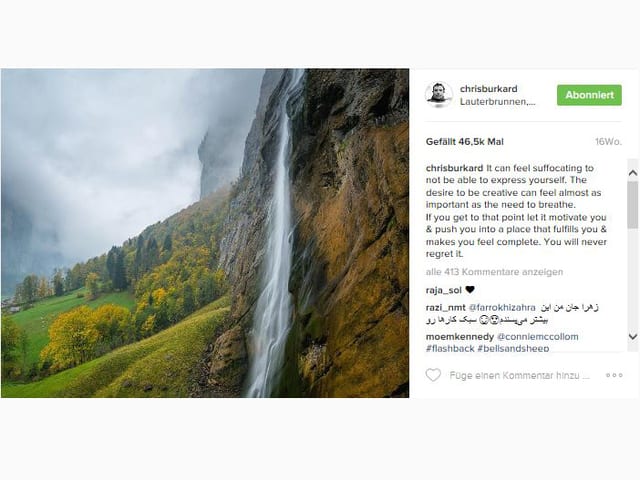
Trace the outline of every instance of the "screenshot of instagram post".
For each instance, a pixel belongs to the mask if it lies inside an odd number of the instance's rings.
[[[419,398],[639,398],[638,316],[638,75],[636,70],[559,70],[555,69],[481,70],[411,70],[410,177],[410,363],[411,396]]]

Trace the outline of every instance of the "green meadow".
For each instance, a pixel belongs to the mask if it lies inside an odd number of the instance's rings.
[[[103,356],[73,368],[63,371],[39,381],[25,384],[3,384],[2,389],[2,397],[187,397],[197,381],[200,370],[200,362],[219,322],[223,320],[229,311],[229,297],[223,297],[192,314],[177,324],[146,339],[117,349]]]
[[[93,309],[105,304],[116,304],[132,310],[135,305],[134,297],[128,292],[105,293],[93,300],[88,300],[86,289],[82,288],[59,297],[50,297],[34,303],[33,307],[11,315],[18,326],[26,332],[29,340],[26,357],[26,364],[31,365],[39,362],[39,353],[49,341],[48,329],[57,315],[82,305],[86,305]]]

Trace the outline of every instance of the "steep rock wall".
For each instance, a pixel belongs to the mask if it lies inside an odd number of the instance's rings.
[[[290,170],[294,224],[293,266],[289,286],[294,302],[293,325],[288,339],[285,366],[277,394],[285,396],[404,396],[408,394],[408,72],[404,70],[310,70],[305,73],[302,91],[288,102],[287,111],[292,120]],[[259,295],[264,251],[266,226],[278,121],[278,106],[288,72],[271,72],[272,92],[261,96],[255,121],[248,139],[241,177],[232,192],[229,213],[221,246],[221,263],[233,285],[231,317],[224,329],[233,330],[235,344],[244,344],[233,353],[235,391],[240,390],[238,368],[246,368],[251,354],[249,338],[255,303]],[[216,395],[215,385],[230,384],[221,368],[210,372],[211,395]],[[239,352],[244,355],[239,364]]]

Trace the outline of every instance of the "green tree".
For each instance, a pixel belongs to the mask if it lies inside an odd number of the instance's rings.
[[[1,327],[1,346],[2,374],[3,377],[10,377],[14,376],[17,370],[17,351],[20,344],[21,330],[9,315],[3,315]]]
[[[200,308],[211,302],[215,297],[216,292],[215,288],[215,284],[212,273],[206,272],[199,278],[197,282],[196,299],[197,303]]]
[[[70,291],[80,288],[85,284],[87,274],[89,273],[87,267],[87,263],[80,263],[75,265],[72,269],[68,271],[67,276],[65,279],[65,290]]]
[[[162,251],[160,255],[160,260],[159,258],[161,264],[166,263],[170,258],[172,253],[173,245],[171,234],[167,233],[165,237],[163,242]]]
[[[113,289],[118,290],[124,290],[127,286],[127,282],[124,258],[125,255],[123,249],[115,246],[113,246],[106,257],[106,267]]]
[[[23,378],[27,373],[27,357],[29,345],[29,338],[27,333],[24,329],[20,329],[20,333],[19,337],[18,348],[20,354],[21,364],[21,370]]]
[[[166,234],[163,244],[163,250],[166,252],[171,252],[172,248],[172,241],[171,234],[169,233]]]
[[[16,291],[19,291],[20,295],[19,301],[22,303],[30,303],[34,301],[37,297],[38,283],[38,277],[32,274],[27,276],[26,276],[21,284],[21,287]]]
[[[158,246],[156,240],[152,237],[147,241],[145,249],[144,260],[144,270],[146,271],[150,270],[157,265],[159,257],[159,253]]]
[[[116,256],[115,260],[114,277],[112,281],[113,285],[116,290],[122,290],[126,289],[128,283],[126,273],[124,258],[124,253],[122,249],[119,249]]]
[[[54,274],[53,281],[53,288],[55,296],[63,296],[65,288],[65,284],[63,276],[63,272],[60,270],[56,270]]]
[[[14,296],[14,301],[18,303],[24,302],[23,301],[24,296],[23,289],[23,285],[21,281],[20,283],[16,284]]]
[[[113,285],[113,281],[115,274],[115,266],[118,248],[114,245],[109,251],[107,255],[106,262],[106,266],[108,274],[109,280],[110,278]]]
[[[143,273],[144,255],[144,237],[142,234],[137,237],[136,244],[135,256],[133,266],[133,277],[136,281]]]
[[[196,310],[196,306],[194,293],[193,288],[190,283],[186,283],[183,288],[182,296],[183,300],[183,314],[186,316],[192,313]]]

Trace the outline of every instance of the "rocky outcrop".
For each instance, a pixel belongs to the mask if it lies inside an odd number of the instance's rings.
[[[225,397],[238,396],[241,394],[240,387],[247,368],[247,351],[245,345],[245,339],[242,327],[239,324],[220,335],[217,339],[213,347],[213,352],[209,369],[207,382],[209,387]]]
[[[287,110],[292,122],[290,170],[294,224],[293,264],[289,287],[294,303],[293,325],[287,343],[285,366],[277,395],[346,397],[357,396],[407,396],[408,389],[408,72],[404,70],[310,70],[305,73],[301,92],[289,101]],[[233,288],[232,311],[226,330],[250,332],[255,303],[259,295],[261,270],[265,254],[265,234],[272,181],[272,169],[280,99],[289,72],[272,73],[267,83],[273,88],[265,88],[266,76],[255,121],[247,142],[241,177],[232,192],[229,212],[220,246],[220,260]],[[232,382],[240,389],[242,375],[235,371]]]

